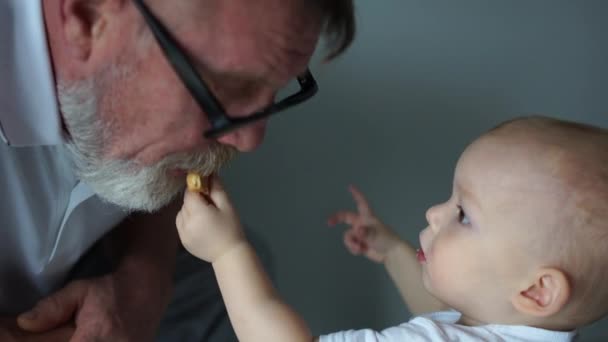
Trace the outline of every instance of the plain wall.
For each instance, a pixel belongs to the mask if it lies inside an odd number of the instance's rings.
[[[379,216],[415,245],[420,230],[426,226],[424,214],[427,207],[449,198],[453,169],[460,153],[470,141],[499,122],[525,114],[538,113],[608,127],[608,38],[608,1],[536,0],[489,1],[485,0],[404,0],[368,1],[358,0],[357,5],[359,31],[354,45],[344,56],[328,65],[319,62],[321,53],[311,67],[320,87],[320,93],[309,102],[271,120],[265,144],[258,151],[242,156],[224,171],[224,179],[245,223],[263,237],[270,248],[277,285],[286,300],[302,313],[316,334],[351,328],[380,328],[406,321],[409,314],[382,267],[363,259],[350,256],[342,244],[342,228],[330,229],[325,226],[326,217],[335,210],[354,207],[346,188],[349,183],[357,184],[368,197]],[[584,332],[582,341],[608,340],[608,325],[602,322]]]

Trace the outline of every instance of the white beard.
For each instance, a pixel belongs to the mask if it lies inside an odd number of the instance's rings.
[[[64,120],[71,137],[67,146],[72,155],[77,176],[91,187],[102,199],[130,210],[155,211],[166,205],[184,189],[186,179],[170,174],[171,170],[179,169],[196,171],[203,175],[208,175],[215,172],[235,155],[236,149],[213,142],[206,151],[175,154],[166,157],[154,165],[142,166],[131,160],[104,160],[103,153],[107,142],[112,141],[111,125],[104,124],[97,113],[98,105],[94,79],[65,85],[60,83],[58,87],[58,97]]]

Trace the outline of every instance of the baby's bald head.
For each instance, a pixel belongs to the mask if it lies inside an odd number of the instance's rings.
[[[526,117],[504,123],[485,134],[479,141],[490,140],[501,143],[512,144],[522,153],[528,154],[529,159],[542,173],[548,184],[552,184],[551,192],[554,196],[547,196],[547,200],[556,202],[552,208],[560,208],[554,212],[546,213],[548,219],[534,228],[529,249],[532,257],[552,267],[558,267],[566,273],[571,283],[572,295],[568,305],[564,309],[577,326],[589,323],[608,313],[608,289],[605,285],[608,280],[608,130],[582,124],[541,117]]]

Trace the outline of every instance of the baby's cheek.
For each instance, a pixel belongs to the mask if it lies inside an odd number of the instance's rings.
[[[430,275],[436,286],[449,286],[455,279],[462,270],[462,267],[460,255],[464,251],[458,251],[448,240],[441,237],[437,237],[430,252]]]
[[[440,254],[434,253],[433,261],[428,268],[429,270],[429,277],[434,287],[438,288],[443,284],[449,279],[448,272],[449,274],[449,269],[446,268]]]

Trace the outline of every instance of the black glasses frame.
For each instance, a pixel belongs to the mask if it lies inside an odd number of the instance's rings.
[[[162,23],[156,18],[142,0],[133,0],[139,10],[164,54],[178,76],[206,115],[211,125],[210,129],[204,132],[205,138],[216,138],[229,132],[265,118],[291,107],[299,104],[307,100],[316,94],[318,90],[318,86],[309,69],[296,78],[301,88],[298,92],[285,98],[278,102],[273,104],[262,110],[247,116],[237,118],[228,116],[223,107],[204,82],[184,51]]]

